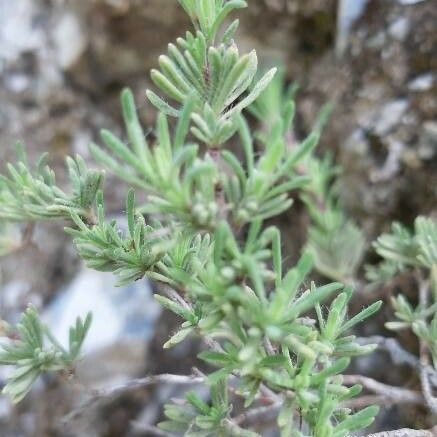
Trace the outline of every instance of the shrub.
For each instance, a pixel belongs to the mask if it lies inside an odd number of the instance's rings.
[[[302,436],[309,433],[318,437],[345,436],[371,425],[379,408],[372,405],[356,412],[344,407],[345,402],[360,393],[361,387],[344,385],[342,375],[352,357],[372,352],[374,345],[361,345],[349,331],[378,310],[382,302],[376,302],[348,319],[348,304],[353,296],[353,288],[340,282],[304,285],[313,268],[332,279],[351,284],[366,246],[361,231],[343,215],[332,180],[336,172],[330,161],[317,158],[313,152],[327,111],[323,111],[313,130],[301,143],[290,140],[294,111],[293,90],[284,93],[282,76],[273,68],[259,78],[257,53],[240,54],[233,39],[239,20],[223,25],[230,12],[247,6],[244,0],[179,0],[196,29],[168,46],[168,53],[159,58],[159,68],[150,72],[157,91],[147,90],[147,97],[159,111],[155,131],[156,140],[148,141],[140,124],[131,90],[124,89],[120,98],[127,135],[126,142],[105,129],[101,133],[102,146],[91,144],[93,159],[131,186],[126,203],[128,230],[124,233],[105,217],[102,171],[89,170],[81,157],[66,158],[71,184],[70,193],[60,189],[44,155],[32,170],[20,145],[17,165],[8,164],[9,175],[0,177],[0,220],[15,223],[61,219],[70,221],[65,231],[71,235],[79,255],[91,269],[114,272],[120,285],[145,278],[164,285],[156,301],[181,319],[180,329],[163,345],[168,349],[190,336],[200,336],[208,346],[198,357],[216,369],[206,379],[210,395],[207,400],[190,391],[183,402],[167,404],[161,429],[189,436],[259,436],[246,420],[268,405],[277,412],[277,424],[282,436]],[[34,308],[27,309],[17,327],[5,325],[0,363],[15,367],[3,391],[17,401],[23,399],[40,373],[69,369],[80,356],[80,348],[92,320],[89,315],[71,328],[69,350],[65,350],[45,327]],[[289,194],[297,189],[312,218],[307,247],[296,265],[285,271],[279,228],[267,225],[266,220],[279,215],[293,206]],[[397,229],[394,236],[382,237],[377,245],[379,253],[399,265],[435,262],[435,253],[428,247],[428,231],[404,238],[404,230]],[[403,327],[412,327],[431,350],[436,338],[435,305],[415,311],[401,297],[394,302]],[[247,120],[248,110],[261,122],[262,128],[254,133]],[[244,398],[244,411],[235,417],[233,395]],[[134,189],[148,195],[144,205],[135,202]],[[433,224],[419,220],[418,227],[431,228]],[[434,310],[434,320],[424,322]]]

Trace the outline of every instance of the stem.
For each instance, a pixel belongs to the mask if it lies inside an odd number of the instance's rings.
[[[425,341],[419,337],[420,349],[420,364],[421,362],[420,377],[422,391],[427,405],[432,414],[437,414],[437,398],[434,397],[428,373],[425,369],[430,366],[429,348]],[[416,276],[419,286],[419,304],[422,309],[427,308],[429,300],[430,284],[426,279],[425,281],[420,271],[416,271]]]
[[[405,429],[407,428],[391,431],[386,431],[374,434],[367,435],[367,437],[434,437],[437,431],[437,427],[432,428],[434,429],[428,430],[421,430]]]
[[[361,384],[368,390],[381,396],[383,401],[387,401],[391,403],[404,404],[424,404],[425,402],[424,396],[420,392],[388,385],[375,380],[371,378],[360,375],[344,375],[343,378],[344,383],[348,385]]]
[[[94,408],[103,402],[107,402],[115,397],[130,391],[151,386],[151,385],[162,384],[185,385],[199,384],[205,382],[205,378],[197,375],[188,375],[190,376],[167,374],[163,374],[159,375],[152,375],[147,377],[131,380],[124,383],[100,390],[95,391],[88,399],[83,402],[75,409],[62,418],[62,424],[64,425],[74,420],[86,412],[91,408]]]
[[[218,215],[219,221],[226,221],[228,212],[226,202],[225,195],[222,183],[219,179],[215,185],[214,190],[215,188],[215,198],[218,208]],[[216,165],[218,170],[222,170],[223,165],[223,161],[221,155],[220,149],[216,146],[213,146],[208,150],[207,154]]]

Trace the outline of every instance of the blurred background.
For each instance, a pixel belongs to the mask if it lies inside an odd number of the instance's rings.
[[[242,52],[255,47],[262,65],[283,63],[288,81],[298,83],[296,133],[302,137],[309,131],[322,104],[332,102],[334,111],[322,137],[321,152],[331,151],[342,168],[342,198],[348,212],[365,231],[370,242],[396,219],[410,225],[418,214],[437,214],[437,0],[249,0],[249,8],[240,14],[241,24],[238,37]],[[132,86],[144,126],[153,126],[156,114],[144,95],[149,84],[148,72],[169,43],[190,26],[175,0],[0,0],[0,170],[14,157],[14,142],[23,141],[32,161],[46,150],[62,184],[65,178],[64,156],[78,153],[89,160],[88,143],[97,140],[99,129],[108,128],[122,135],[118,95],[123,86]],[[165,386],[129,391],[86,411],[66,424],[60,420],[94,387],[108,387],[137,376],[156,373],[189,373],[199,346],[194,339],[164,353],[160,346],[178,323],[167,313],[162,313],[152,300],[149,285],[142,280],[126,288],[114,288],[113,277],[84,269],[63,229],[64,223],[38,224],[34,231],[34,243],[0,259],[0,318],[14,320],[30,301],[40,308],[47,322],[61,338],[74,317],[92,310],[96,318],[85,348],[86,356],[74,381],[60,376],[43,379],[24,402],[14,409],[6,398],[0,396],[0,435],[5,437],[32,436],[112,436],[153,435],[132,426],[133,422],[154,423],[160,419],[163,401],[182,394],[185,388]],[[383,409],[373,430],[431,426],[430,419],[421,408],[393,407]],[[356,363],[359,371],[395,386],[408,379],[408,369],[393,366],[386,357],[375,354]],[[299,205],[280,221],[290,256],[296,256],[305,238],[306,217]],[[122,217],[126,187],[110,177],[105,184],[108,211],[116,218]],[[386,313],[368,323],[366,334],[379,333]],[[385,299],[384,289],[374,294],[358,296],[357,308],[374,300],[378,293]],[[0,388],[6,376],[0,372]]]

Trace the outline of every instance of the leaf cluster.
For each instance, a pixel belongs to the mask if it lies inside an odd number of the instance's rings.
[[[14,366],[14,369],[7,379],[7,384],[3,389],[2,393],[9,395],[15,404],[26,396],[35,380],[44,372],[53,372],[71,369],[73,364],[79,357],[81,348],[91,323],[91,317],[89,313],[84,320],[78,318],[75,325],[70,328],[68,350],[58,343],[46,326],[41,321],[39,315],[34,307],[29,306],[23,314],[19,323],[14,327],[5,324],[4,332],[0,334],[3,338],[0,347],[0,365]]]
[[[236,117],[235,122],[245,160],[244,166],[235,153],[228,150],[202,152],[198,144],[186,142],[192,114],[191,100],[186,101],[175,129],[175,135],[171,137],[167,117],[162,113],[158,118],[155,131],[156,143],[148,144],[138,119],[132,93],[124,89],[121,99],[125,124],[129,140],[129,145],[105,130],[100,133],[106,148],[91,144],[91,152],[97,161],[125,181],[146,191],[148,195],[146,204],[138,208],[141,213],[158,215],[165,223],[179,222],[197,229],[213,230],[224,217],[239,228],[252,220],[265,219],[277,215],[289,208],[292,202],[288,197],[289,192],[305,185],[309,178],[297,175],[296,168],[317,144],[318,133],[311,134],[289,154],[287,150],[285,138],[278,132],[263,155],[256,159],[257,151],[247,123],[242,116]],[[218,199],[217,192],[223,193]]]
[[[152,140],[145,137],[131,91],[122,91],[121,103],[127,139],[119,138],[107,130],[101,132],[103,147],[93,144],[90,151],[97,162],[146,196],[145,203],[136,207],[133,190],[126,196],[127,230],[123,232],[115,221],[106,221],[102,190],[102,172],[88,171],[80,158],[67,161],[73,188],[71,196],[57,187],[52,170],[42,164],[34,173],[23,160],[15,167],[9,166],[10,178],[2,177],[0,189],[0,218],[15,222],[57,217],[71,220],[66,230],[72,236],[79,254],[92,269],[115,272],[121,285],[147,276],[174,291],[157,295],[158,302],[181,318],[181,325],[163,347],[172,347],[190,336],[202,336],[210,346],[198,356],[217,369],[208,376],[209,400],[188,393],[186,402],[167,405],[163,428],[189,436],[256,436],[256,432],[243,429],[232,415],[229,385],[231,379],[246,408],[259,404],[259,392],[266,390],[284,402],[277,421],[282,436],[304,436],[294,422],[298,411],[310,432],[319,437],[343,437],[370,424],[378,410],[373,406],[357,412],[343,408],[343,403],[360,392],[360,386],[345,387],[341,375],[352,357],[370,352],[374,346],[361,346],[349,331],[380,308],[379,301],[348,319],[348,305],[353,295],[352,289],[337,282],[319,286],[308,279],[314,265],[328,276],[342,281],[352,276],[360,255],[360,235],[349,225],[348,239],[335,246],[346,222],[332,187],[333,168],[330,162],[318,160],[313,153],[323,121],[323,113],[314,130],[302,142],[290,141],[294,113],[293,90],[283,93],[283,81],[271,83],[275,68],[257,80],[258,61],[255,51],[241,56],[232,38],[238,21],[219,31],[229,13],[247,5],[241,0],[179,0],[194,24],[195,32],[178,39],[159,60],[159,69],[152,70],[152,79],[164,98],[148,89],[149,100],[160,110]],[[11,355],[0,362],[17,366],[7,390],[18,401],[29,389],[35,377],[45,370],[56,370],[75,360],[79,349],[62,350],[31,309],[22,317],[35,331],[28,336],[17,327],[20,337],[15,346],[3,346]],[[284,271],[279,228],[265,225],[264,221],[280,214],[291,206],[290,193],[298,188],[314,222],[308,247],[295,267]],[[254,136],[242,111],[246,108],[265,123]],[[88,318],[73,330],[73,344],[80,344],[91,322]],[[44,337],[54,346],[42,355]],[[224,147],[236,132],[234,149]],[[357,254],[347,253],[347,262],[343,245]],[[174,128],[169,116],[177,118]],[[338,250],[338,260],[331,255]]]
[[[380,236],[374,244],[376,252],[382,257],[383,261],[378,266],[368,266],[367,273],[369,279],[375,282],[386,281],[393,278],[399,273],[413,268],[427,272],[428,281],[420,281],[419,286],[431,288],[431,300],[427,302],[420,302],[416,307],[402,294],[392,298],[392,304],[397,320],[385,323],[388,329],[395,330],[411,329],[427,346],[432,354],[435,366],[437,366],[437,222],[431,218],[420,216],[415,219],[413,232],[398,222],[392,225],[392,232]]]
[[[219,41],[214,44],[220,26],[224,19],[232,10],[245,7],[247,2],[236,0],[226,1],[222,0],[204,1],[183,0],[180,2],[191,18],[197,30],[195,34],[188,32],[185,38],[178,38],[176,44],[169,44],[168,55],[162,55],[159,59],[160,70],[152,69],[151,76],[154,83],[164,95],[179,104],[179,108],[171,105],[153,91],[148,90],[147,95],[151,102],[162,112],[173,117],[179,117],[184,103],[188,100],[192,102],[193,110],[191,117],[193,124],[191,131],[196,138],[211,147],[218,148],[236,132],[237,128],[235,117],[258,97],[267,86],[277,70],[273,68],[259,80],[254,81],[257,72],[258,62],[255,51],[241,56],[231,37],[239,24],[236,20],[224,32]]]
[[[31,171],[22,145],[18,143],[17,148],[18,161],[16,165],[11,164],[7,165],[9,176],[0,175],[0,220],[19,222],[51,219],[56,218],[69,218],[72,211],[81,216],[87,217],[91,206],[94,202],[96,194],[102,184],[103,176],[101,172],[88,169],[83,159],[79,155],[75,159],[67,158],[66,162],[72,190],[68,195],[56,184],[55,172],[47,165],[48,154],[43,154],[38,161],[35,170]]]
[[[311,221],[308,231],[306,250],[313,255],[316,270],[328,278],[342,282],[351,283],[361,263],[366,247],[364,234],[353,221],[347,218],[340,201],[339,188],[336,178],[339,174],[339,168],[334,165],[332,156],[328,154],[320,159],[312,148],[297,165],[297,172],[303,178],[307,178],[308,182],[300,187],[299,194],[301,200],[305,203]],[[249,109],[261,125],[261,129],[256,134],[265,148],[269,149],[276,140],[276,136],[278,132],[286,138],[286,147],[292,155],[298,146],[291,124],[295,111],[295,107],[293,99],[297,91],[297,85],[285,86],[285,74],[281,70],[271,82],[265,91],[254,103]],[[314,127],[314,135],[318,135],[329,117],[331,106],[327,105],[321,109]]]
[[[253,403],[261,385],[265,384],[274,391],[291,393],[292,403],[287,403],[289,414],[292,409],[299,410],[305,420],[316,434],[342,436],[353,430],[362,428],[371,422],[376,411],[374,407],[355,414],[341,409],[341,403],[360,392],[359,387],[343,387],[339,374],[348,366],[350,357],[370,352],[374,346],[361,347],[347,331],[377,311],[382,303],[378,301],[347,321],[347,305],[352,296],[352,290],[337,283],[317,287],[313,282],[308,290],[301,287],[312,267],[311,256],[305,254],[296,267],[282,275],[279,233],[273,227],[259,232],[259,223],[251,226],[244,250],[240,249],[229,227],[218,228],[213,238],[214,244],[213,255],[202,268],[191,272],[189,276],[174,276],[172,284],[176,287],[179,280],[186,291],[193,307],[159,295],[155,298],[165,307],[184,319],[179,330],[164,346],[171,347],[185,339],[189,334],[197,333],[204,337],[220,340],[219,350],[202,352],[198,357],[219,369],[207,377],[212,386],[235,375],[241,378],[237,390],[246,399],[245,406],[249,407]],[[281,426],[284,435],[297,435],[293,423],[288,421]],[[325,310],[321,302],[337,294],[329,308]],[[189,416],[190,406],[177,422],[189,423],[181,418]],[[268,269],[270,257],[274,270]],[[337,425],[331,423],[335,416]],[[180,428],[180,423],[171,426]],[[196,435],[187,431],[185,435]]]

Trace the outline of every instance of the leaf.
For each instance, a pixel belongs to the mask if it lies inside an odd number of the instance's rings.
[[[348,321],[342,325],[340,332],[342,333],[350,329],[357,324],[360,323],[377,312],[381,307],[383,303],[382,301],[377,301],[357,314]]]
[[[185,338],[193,332],[193,328],[190,326],[191,327],[186,327],[181,329],[175,334],[165,343],[164,342],[163,348],[166,349],[173,347],[184,340]]]
[[[246,97],[229,111],[226,114],[227,117],[240,112],[254,102],[265,89],[273,78],[276,73],[277,69],[273,68],[267,72],[255,86],[248,96]]]
[[[324,301],[328,297],[334,292],[343,288],[343,285],[339,283],[332,283],[317,288],[312,292],[305,294],[294,303],[292,308],[287,316],[287,319],[290,320],[299,315],[313,308],[315,304]]]
[[[179,117],[180,111],[177,110],[171,106],[167,103],[151,90],[146,90],[146,94],[150,102],[160,111],[165,114],[169,116],[175,117]]]

